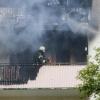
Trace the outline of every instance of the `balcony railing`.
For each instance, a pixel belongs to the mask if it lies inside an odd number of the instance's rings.
[[[37,64],[15,64],[11,65],[7,64],[0,64],[0,84],[2,85],[6,85],[21,84],[26,84],[27,83],[29,79],[34,80],[35,80],[37,76],[37,72],[38,74],[40,67],[43,65]]]
[[[9,89],[10,88],[15,88],[13,89],[18,88],[61,88],[74,87],[80,83],[80,81],[76,79],[76,75],[77,76],[79,71],[86,66],[84,65],[74,65],[64,64],[44,65],[44,66],[37,64],[39,65],[35,64],[34,65],[30,64],[16,64],[12,65],[6,64],[0,64],[0,88],[5,88]]]

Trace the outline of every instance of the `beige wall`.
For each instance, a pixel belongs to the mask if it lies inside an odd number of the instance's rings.
[[[92,19],[90,20],[92,20],[95,25],[96,23],[96,26],[100,27],[100,0],[93,0],[92,5]]]
[[[91,16],[92,14],[91,18],[92,16],[91,21],[93,25],[94,26],[96,26],[92,29],[94,36],[93,40],[89,42],[89,54],[90,56],[94,56],[95,54],[94,48],[100,47],[100,0],[93,0],[92,7],[92,12]]]

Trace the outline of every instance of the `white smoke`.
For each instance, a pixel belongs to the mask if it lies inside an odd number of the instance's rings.
[[[16,1],[10,0],[1,0],[0,2],[1,6],[0,13],[1,11],[0,20],[0,43],[4,45],[2,46],[5,46],[5,50],[6,49],[9,51],[15,51],[17,52],[22,51],[32,46],[33,50],[37,48],[40,44],[41,42],[39,40],[41,36],[43,33],[45,22],[45,20],[46,16],[45,11],[42,4],[39,4],[45,2],[42,0],[23,0],[25,1],[19,0],[14,0]],[[3,9],[2,7],[3,5]],[[32,9],[33,8],[35,9]]]
[[[87,30],[86,26],[77,21],[76,18],[78,16],[76,16],[72,18],[68,17],[68,18],[61,16],[65,16],[65,13],[62,8],[65,8],[58,5],[60,5],[60,0],[48,0],[48,3],[47,0],[10,0],[0,0],[0,6],[2,11],[2,7],[8,9],[8,12],[6,12],[7,14],[0,15],[0,43],[9,51],[14,51],[19,52],[24,50],[28,48],[32,48],[33,50],[37,49],[41,44],[42,46],[41,38],[42,36],[45,32],[45,26],[49,26],[47,27],[52,30],[55,25],[56,25],[58,30],[70,30],[74,33],[85,33],[86,29]],[[14,9],[12,10],[9,12],[9,9]],[[71,11],[70,11],[68,15],[70,15]],[[83,15],[85,11],[84,9],[83,13]],[[84,29],[83,25],[84,26],[86,27]],[[81,9],[80,13],[82,11]],[[86,12],[87,14],[87,9]],[[55,6],[57,7],[54,7]]]

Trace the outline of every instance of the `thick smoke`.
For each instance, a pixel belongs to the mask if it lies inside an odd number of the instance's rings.
[[[44,1],[41,2],[41,0],[23,0],[25,1],[19,0],[14,0],[16,1],[10,0],[1,0],[0,2],[1,10],[0,8],[1,13],[0,20],[0,42],[5,48],[6,49],[11,52],[11,51],[18,52],[23,51],[28,48],[33,48],[33,50],[37,48],[38,48],[39,44],[40,46],[41,44],[40,38],[43,33],[45,22],[46,16],[46,12],[44,10],[43,4],[40,4],[44,2]]]
[[[84,9],[83,7],[79,7],[82,9],[76,10],[77,11],[76,14],[72,14],[75,13],[75,9],[69,9],[67,12],[66,8],[67,9],[65,4],[68,3],[66,0],[26,0],[14,0],[16,1],[10,0],[0,0],[0,3],[1,11],[5,9],[2,8],[8,9],[8,13],[7,10],[4,15],[4,11],[2,14],[1,12],[0,21],[0,42],[8,52],[10,51],[18,52],[23,51],[28,48],[32,48],[33,51],[37,49],[40,45],[43,45],[43,41],[41,38],[45,32],[45,30],[53,30],[55,26],[57,30],[63,31],[67,31],[71,30],[74,33],[87,33],[84,31],[87,31],[87,28],[84,28],[84,27],[87,22],[84,25],[80,22],[86,20],[85,17],[85,16],[89,16],[86,14],[89,12],[90,8]],[[75,6],[79,6],[79,2],[73,2],[74,5]],[[13,9],[9,11],[9,9]],[[73,5],[69,5],[72,6],[73,6]]]

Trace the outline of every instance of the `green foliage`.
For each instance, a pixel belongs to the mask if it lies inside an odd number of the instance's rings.
[[[79,72],[78,78],[82,81],[82,84],[79,85],[79,89],[81,93],[82,96],[88,96],[88,97],[94,93],[96,94],[100,94],[100,48],[98,48],[94,51],[96,51],[96,54],[94,58],[94,62],[88,62],[87,66]],[[98,99],[100,100],[100,98]]]

